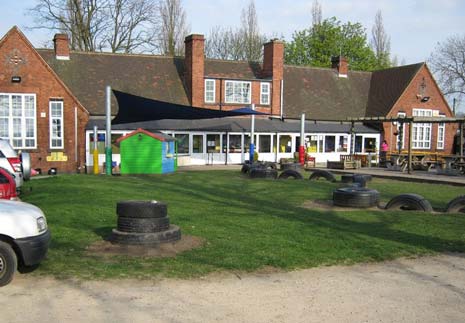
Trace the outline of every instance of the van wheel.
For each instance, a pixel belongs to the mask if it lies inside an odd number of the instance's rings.
[[[16,255],[14,251],[9,244],[8,244],[0,240],[0,286],[4,286],[11,282],[15,273],[17,269],[17,259]]]
[[[401,194],[396,196],[389,201],[384,209],[391,210],[396,210],[417,211],[431,212],[434,210],[428,200],[421,196],[417,194]]]

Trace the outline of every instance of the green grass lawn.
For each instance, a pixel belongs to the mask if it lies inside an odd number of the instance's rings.
[[[438,252],[465,252],[465,215],[426,214],[418,212],[390,212],[379,210],[334,211],[303,208],[304,201],[319,199],[331,199],[332,191],[342,184],[323,181],[293,180],[251,180],[237,171],[182,171],[170,175],[119,176],[65,175],[29,181],[24,187],[22,199],[40,207],[46,215],[52,234],[52,241],[47,258],[34,273],[39,274],[51,274],[57,277],[77,277],[87,279],[129,277],[194,277],[220,270],[251,271],[270,266],[286,270],[336,264],[350,264],[358,262],[377,261],[403,256],[430,254]],[[171,222],[181,227],[183,234],[201,237],[206,241],[203,247],[180,254],[174,258],[139,258],[122,256],[106,257],[92,256],[84,251],[87,246],[108,236],[116,224],[116,203],[122,200],[157,200],[166,202]],[[415,193],[425,196],[435,208],[443,208],[449,200],[463,193],[463,187],[401,182],[375,179],[368,185],[380,191],[382,200],[386,201],[399,193]]]

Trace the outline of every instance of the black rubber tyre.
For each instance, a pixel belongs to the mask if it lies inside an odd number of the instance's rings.
[[[244,164],[241,169],[241,172],[245,174],[247,174],[250,170],[251,166],[250,168],[250,164]]]
[[[335,177],[331,172],[324,170],[316,170],[310,175],[309,180],[318,180],[322,178],[327,180],[331,182],[336,182],[336,178]]]
[[[278,179],[286,179],[290,178],[297,179],[303,179],[303,177],[301,173],[295,170],[289,169],[284,171],[279,175]]]
[[[372,207],[377,205],[379,200],[379,192],[376,190],[359,187],[347,187],[336,189],[333,193],[333,204],[337,206],[350,207],[365,208]]]
[[[421,196],[416,194],[402,194],[397,196],[396,196],[389,201],[385,207],[386,210],[396,210],[417,211],[431,212],[434,210],[428,200]]]
[[[342,175],[341,176],[341,182],[344,183],[353,183],[354,179],[354,174],[344,174]]]
[[[366,187],[367,182],[371,181],[372,180],[372,176],[371,175],[361,174],[354,174],[353,177],[353,183],[359,183],[361,187]]]
[[[292,170],[299,171],[301,168],[301,164],[299,163],[284,163],[283,165],[282,163],[280,169],[283,171],[288,170]]]
[[[169,217],[155,218],[142,218],[126,217],[118,216],[117,223],[117,230],[122,232],[126,232],[149,233],[158,232],[166,230],[169,228],[170,222]]]
[[[277,170],[273,169],[257,168],[252,168],[250,171],[249,176],[250,174],[250,178],[261,178],[276,179],[278,175],[276,174],[278,174]]]
[[[159,218],[167,216],[167,206],[165,203],[157,201],[141,201],[130,200],[126,201],[121,201],[117,203],[117,211],[118,216],[138,218]]]
[[[462,195],[455,198],[449,202],[446,208],[446,212],[449,213],[465,213],[465,195]]]
[[[5,242],[0,241],[0,287],[9,284],[12,280],[18,266],[17,257],[14,251],[10,245]]]
[[[175,225],[170,225],[169,229],[161,232],[149,233],[136,233],[122,232],[116,229],[112,229],[112,234],[110,240],[112,243],[130,245],[135,245],[156,246],[162,243],[174,242],[181,239],[181,231],[179,227]]]
[[[265,168],[277,170],[277,164],[273,162],[266,162],[265,164]]]

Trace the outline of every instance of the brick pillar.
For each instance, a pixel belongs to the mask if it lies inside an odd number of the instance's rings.
[[[265,78],[272,78],[272,93],[271,110],[271,114],[279,116],[281,113],[281,80],[283,80],[284,68],[284,42],[277,40],[272,40],[264,45],[263,76]]]
[[[187,87],[189,98],[192,106],[199,107],[204,107],[204,36],[195,34],[185,37],[185,44],[185,83]]]
[[[69,60],[70,58],[69,42],[68,37],[66,34],[55,34],[53,41],[54,41],[54,46],[56,59],[63,60]]]
[[[331,57],[332,68],[337,70],[339,78],[340,77],[348,78],[348,63],[346,58],[342,56]]]

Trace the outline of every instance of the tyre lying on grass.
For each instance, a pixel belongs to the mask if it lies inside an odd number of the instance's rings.
[[[465,213],[465,195],[462,195],[455,198],[449,202],[446,208],[446,212],[449,213]]]
[[[331,172],[324,170],[316,170],[314,171],[313,171],[309,178],[309,180],[314,180],[325,179],[328,181],[332,182],[336,182],[336,178],[335,177]]]
[[[259,178],[276,179],[278,175],[278,173],[276,169],[258,168],[252,168],[249,173],[250,178]]]
[[[289,169],[288,169],[284,171],[279,175],[278,179],[287,179],[291,178],[296,179],[303,179],[303,177],[301,173],[295,170]]]
[[[385,208],[387,210],[396,210],[415,211],[432,212],[433,210],[432,206],[431,206],[430,202],[420,195],[416,194],[400,194],[391,199],[386,205]]]
[[[360,187],[347,187],[343,188],[340,188],[333,191],[333,203],[335,206],[350,207],[363,208],[367,208],[372,207],[377,205],[379,201],[379,193],[377,190]]]

